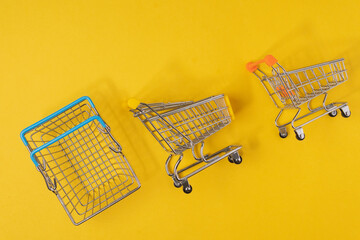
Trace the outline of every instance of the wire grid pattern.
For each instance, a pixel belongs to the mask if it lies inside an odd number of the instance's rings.
[[[157,112],[151,111],[142,112],[142,114],[138,114],[138,116],[144,124],[166,151],[171,151],[176,154],[180,154],[187,149],[202,141],[219,130],[227,125],[231,122],[231,117],[223,95],[218,95],[220,96],[211,97],[171,111],[161,111],[159,108]]]
[[[28,143],[29,150],[32,151],[37,148],[65,132],[79,124],[85,120],[93,116],[97,115],[96,110],[91,106],[87,100],[85,100],[63,112],[35,128],[26,133],[25,137]]]
[[[135,176],[123,155],[116,153],[109,148],[111,147],[116,149],[116,145],[99,122],[95,120],[84,126],[63,138],[58,142],[36,153],[37,159],[46,164],[45,170],[49,177],[56,180],[57,186],[57,195],[59,199],[74,223],[80,223],[95,215],[109,206],[125,197],[135,190],[139,187],[137,180]]]
[[[333,61],[319,64],[287,72],[279,65],[273,69],[273,76],[268,78],[268,80],[273,90],[270,95],[276,94],[279,99],[283,103],[285,108],[294,108],[326,92],[336,86],[346,81],[348,77],[343,58]]]
[[[41,167],[40,168],[51,180],[55,179],[57,185],[56,190],[57,196],[73,223],[77,225],[85,221],[128,195],[140,187],[140,184],[125,157],[121,153],[117,153],[109,148],[118,149],[118,146],[110,136],[108,130],[103,127],[99,121],[95,119],[77,130],[64,136],[64,137],[47,147],[36,153],[35,157]],[[86,99],[79,103],[55,116],[38,126],[24,134],[27,141],[30,152],[73,128],[89,118],[99,114]]]
[[[163,103],[154,103],[143,105],[145,104],[141,104],[135,109],[129,110],[132,112],[133,112],[135,117],[138,117],[139,115],[148,114],[149,112],[158,111],[163,113],[168,112],[190,105],[194,103],[193,101],[187,101],[185,102]]]

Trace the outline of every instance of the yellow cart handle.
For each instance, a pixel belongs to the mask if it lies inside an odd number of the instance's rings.
[[[226,94],[224,97],[226,105],[228,106],[228,110],[231,118],[233,120],[235,120],[235,115],[233,110],[228,96]]]

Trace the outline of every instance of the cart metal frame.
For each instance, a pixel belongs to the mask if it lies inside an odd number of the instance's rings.
[[[286,127],[289,125],[293,128],[298,140],[302,140],[306,137],[302,127],[326,115],[333,117],[337,116],[337,110],[340,109],[342,116],[348,118],[351,113],[349,108],[347,102],[338,102],[326,103],[329,90],[346,81],[348,77],[343,58],[314,65],[307,67],[301,68],[291,71],[286,71],[273,56],[269,55],[262,59],[256,62],[249,62],[246,67],[248,71],[254,74],[260,81],[276,106],[280,111],[275,120],[275,126],[278,128],[280,137],[284,138],[288,135]],[[295,109],[297,110],[291,121],[289,121],[284,124],[280,124],[279,121],[284,111],[290,109]],[[312,107],[313,100],[323,94],[322,105],[315,108]],[[272,75],[268,74],[263,71],[259,67],[261,63],[266,63],[272,70]],[[300,115],[302,105],[307,104],[308,113]],[[295,125],[299,120],[303,120],[305,122]]]
[[[165,163],[165,168],[166,172],[173,180],[175,187],[183,187],[184,193],[190,193],[192,188],[187,179],[227,157],[231,163],[241,164],[242,159],[238,152],[243,146],[232,145],[224,148],[212,154],[204,154],[204,140],[230,123],[233,115],[229,100],[225,95],[217,95],[195,102],[191,101],[171,103],[159,103],[145,104],[133,99],[129,101],[129,106],[135,117],[139,118],[144,125],[166,151],[170,153]],[[195,161],[179,170],[179,166],[183,158],[183,152],[190,148]],[[178,157],[173,169],[169,166],[172,159]],[[180,178],[180,174],[188,170],[191,172]],[[196,148],[200,143],[199,156],[196,152]]]

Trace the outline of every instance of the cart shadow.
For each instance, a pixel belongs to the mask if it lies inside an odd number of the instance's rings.
[[[140,176],[140,181],[150,177],[153,171],[155,171],[160,167],[154,162],[148,160],[157,158],[151,148],[152,146],[147,143],[146,138],[143,137],[145,133],[144,129],[141,129],[141,123],[136,120],[132,115],[127,106],[127,101],[130,97],[124,89],[119,90],[113,80],[108,78],[99,79],[99,80],[92,84],[87,86],[82,92],[85,92],[93,101],[100,115],[103,119],[111,128],[111,132],[122,147],[124,154],[137,175]]]
[[[134,93],[134,97],[145,103],[164,102],[191,101],[195,101],[219,94],[226,94],[230,99],[236,118],[231,124],[207,139],[205,141],[205,151],[210,152],[214,152],[228,145],[240,145],[244,143],[251,142],[252,147],[256,148],[258,140],[254,138],[254,134],[250,135],[250,141],[244,131],[244,121],[242,121],[242,116],[252,117],[245,114],[253,100],[253,91],[251,91],[252,85],[249,79],[249,74],[244,73],[243,68],[239,67],[233,74],[224,76],[220,75],[207,77],[199,76],[188,67],[178,62],[172,62],[166,66],[136,92]],[[192,156],[187,156],[183,159],[184,164],[192,160]],[[239,66],[245,66],[244,61],[240,59]],[[162,158],[162,164],[164,163]],[[157,142],[153,139],[152,141]]]
[[[323,60],[326,61],[325,52],[318,48],[314,48],[314,42],[309,42],[309,38],[315,38],[316,29],[313,28],[313,24],[310,22],[304,22],[304,24],[297,26],[290,30],[287,34],[282,37],[279,37],[279,40],[265,49],[260,51],[261,55],[254,59],[259,59],[264,57],[265,55],[270,54],[278,58],[280,64],[282,64],[288,71],[302,67],[320,62]],[[323,40],[321,39],[317,39],[319,45]],[[286,55],[282,54],[286,52]]]
[[[348,71],[349,81],[346,83],[347,87],[345,94],[347,96],[353,96],[359,92],[360,90],[360,86],[359,81],[355,81],[355,79],[359,79],[360,75],[360,72],[357,70],[360,68],[360,64],[359,64],[357,59],[359,59],[360,57],[360,42],[359,40],[356,44],[352,44],[344,50],[341,54],[342,57],[344,57],[346,66],[347,66]]]
[[[151,178],[155,175],[161,174],[165,176],[164,165],[166,159],[168,155],[155,140],[138,119],[134,118],[127,105],[127,101],[131,98],[136,98],[145,103],[158,102],[195,101],[215,95],[224,93],[229,96],[235,115],[241,115],[245,107],[252,98],[252,91],[249,91],[250,85],[247,79],[241,76],[242,69],[238,69],[238,75],[231,78],[226,78],[222,76],[212,77],[195,77],[196,74],[176,63],[171,63],[166,66],[131,95],[124,89],[119,90],[114,79],[106,78],[100,79],[82,89],[80,95],[85,93],[92,99],[99,113],[107,124],[111,127],[111,132],[123,148],[123,151],[134,170],[140,177],[140,181]],[[242,126],[241,121],[241,116],[231,124],[214,135],[217,137],[212,137],[206,140],[206,149],[211,152],[215,152],[226,145],[234,145],[238,143],[244,142],[245,136],[241,131],[242,127],[236,127],[236,123]]]

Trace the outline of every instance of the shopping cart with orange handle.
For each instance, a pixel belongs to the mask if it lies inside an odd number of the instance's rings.
[[[346,81],[348,77],[343,58],[318,64],[290,71],[286,71],[283,66],[278,63],[277,59],[270,55],[256,62],[249,62],[246,66],[248,71],[255,74],[265,88],[274,103],[280,110],[275,120],[275,124],[278,128],[280,137],[285,138],[288,134],[286,128],[289,124],[293,127],[297,140],[303,140],[305,137],[303,126],[323,116],[328,115],[335,117],[339,108],[342,116],[347,118],[351,115],[347,102],[340,102],[326,103],[328,92],[331,89]],[[280,125],[279,120],[285,109],[298,109],[291,121]],[[322,105],[316,108],[311,107],[312,100],[321,95],[323,95]],[[267,74],[260,69],[260,65],[264,63],[272,69],[272,74]],[[307,102],[308,113],[300,116],[301,106]],[[301,119],[301,124],[294,124]]]

